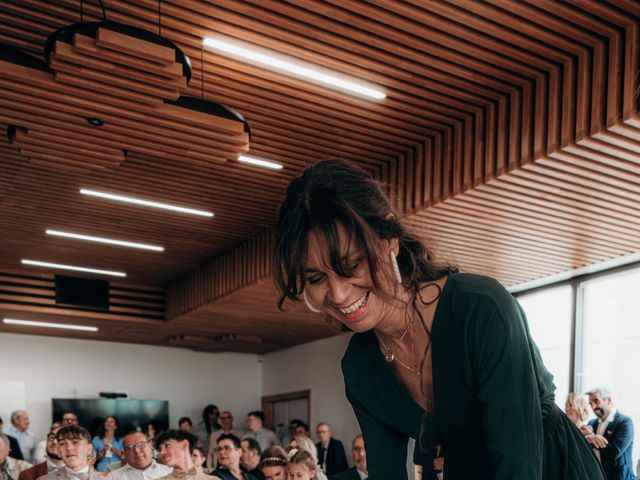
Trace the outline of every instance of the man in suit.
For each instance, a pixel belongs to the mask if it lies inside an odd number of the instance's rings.
[[[316,445],[318,452],[318,461],[327,476],[333,476],[349,468],[343,444],[339,440],[332,438],[330,426],[323,422],[318,424],[316,431],[318,442]]]
[[[344,471],[334,476],[332,476],[330,480],[366,480],[368,476],[365,445],[364,440],[362,435],[357,435],[352,442],[352,447],[351,451],[354,467]]]
[[[23,460],[17,460],[9,456],[10,448],[10,444],[6,434],[0,434],[0,478],[4,480],[17,480],[21,472],[31,467],[31,464]]]
[[[586,436],[587,440],[599,455],[603,468],[608,480],[635,480],[632,462],[633,439],[634,433],[632,420],[619,412],[614,408],[610,392],[604,388],[596,388],[587,392],[590,406],[597,418],[588,422],[594,432]]]
[[[86,429],[80,426],[71,425],[59,429],[56,434],[58,453],[65,465],[44,475],[40,480],[104,480],[104,475],[97,472],[89,465],[89,458],[93,450],[90,434]]]
[[[19,476],[19,480],[36,480],[40,477],[45,475],[65,465],[58,453],[57,444],[57,433],[60,428],[59,423],[54,423],[50,429],[49,433],[46,440],[46,460],[33,466],[30,468],[23,471]]]

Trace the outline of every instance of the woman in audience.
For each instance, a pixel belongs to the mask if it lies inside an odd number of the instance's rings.
[[[107,416],[102,423],[97,434],[93,439],[92,443],[97,455],[95,469],[100,472],[107,472],[109,464],[121,461],[120,455],[123,447],[122,440],[118,435],[118,423],[116,418],[112,416]]]
[[[295,435],[289,443],[289,450],[288,452],[291,459],[297,453],[301,451],[308,452],[314,460],[315,464],[314,471],[314,475],[316,475],[318,480],[326,480],[327,478],[318,463],[317,447],[310,438],[305,435]]]
[[[565,414],[573,421],[576,426],[580,429],[586,425],[589,418],[589,407],[587,399],[582,395],[578,393],[569,393],[565,403]]]
[[[317,463],[310,453],[305,450],[299,450],[290,458],[288,466],[289,480],[319,480],[319,478],[316,474]]]
[[[462,274],[452,265],[438,262],[418,237],[408,231],[379,184],[365,171],[345,161],[329,160],[312,165],[290,183],[279,214],[274,246],[274,276],[281,294],[280,307],[285,299],[305,302],[310,310],[321,313],[355,331],[342,361],[347,397],[355,411],[366,442],[369,479],[406,479],[406,455],[408,438],[417,439],[413,463],[425,467],[424,478],[432,478],[436,446],[442,444],[447,480],[572,479],[605,480],[602,470],[582,434],[555,404],[552,375],[545,369],[518,302],[496,281],[479,275]],[[412,217],[412,222],[426,222],[425,217]]]
[[[262,452],[259,466],[266,480],[287,480],[288,476],[287,467],[289,457],[283,448],[279,446],[272,446],[267,448]]]
[[[207,474],[209,473],[209,469],[205,468],[204,465],[206,460],[206,456],[203,449],[200,445],[196,445],[193,450],[192,455],[192,460],[196,468],[199,472]]]

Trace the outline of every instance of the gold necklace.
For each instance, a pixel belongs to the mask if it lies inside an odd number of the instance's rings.
[[[377,336],[383,348],[383,354],[384,358],[387,363],[391,363],[395,361],[400,365],[410,371],[416,373],[417,369],[417,364],[413,368],[407,365],[398,358],[396,356],[394,350],[398,348],[398,347],[412,327],[414,318],[412,316],[407,325],[404,331],[398,340],[395,341],[395,345],[391,348],[386,345],[381,335],[376,332],[376,336]],[[410,342],[412,354],[412,359],[415,365],[415,355],[413,341]],[[419,376],[420,374],[418,371],[417,373]]]

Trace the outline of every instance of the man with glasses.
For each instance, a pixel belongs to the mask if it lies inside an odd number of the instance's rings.
[[[215,480],[214,478],[197,469],[192,459],[192,453],[198,439],[195,435],[182,431],[173,429],[162,433],[157,440],[157,447],[159,451],[159,459],[167,466],[173,469],[171,473],[163,478],[166,480]]]
[[[220,429],[211,433],[209,447],[208,445],[207,465],[211,470],[215,470],[217,467],[217,455],[216,451],[218,438],[223,434],[231,434],[239,438],[242,438],[244,433],[240,430],[234,428],[233,424],[234,418],[231,412],[224,410],[219,418],[221,426]]]
[[[56,435],[61,427],[57,421],[51,427],[46,440],[46,456],[45,461],[37,464],[28,469],[24,470],[19,476],[19,480],[35,480],[59,468],[65,466],[58,452],[57,438]]]
[[[152,457],[152,444],[148,439],[147,435],[141,432],[133,431],[124,435],[123,442],[123,456],[125,465],[110,472],[106,477],[111,480],[155,480],[169,475],[172,471],[171,467],[157,463]]]
[[[218,468],[212,472],[212,475],[222,480],[256,480],[254,476],[242,471],[240,467],[240,461],[242,454],[241,443],[239,438],[232,434],[223,434],[219,436],[216,450],[218,458]]]
[[[65,411],[62,415],[61,423],[63,427],[72,426],[72,425],[76,426],[79,424],[77,415],[73,412],[69,411]]]

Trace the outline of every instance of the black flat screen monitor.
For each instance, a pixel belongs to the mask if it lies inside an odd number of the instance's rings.
[[[161,427],[167,428],[169,424],[169,402],[161,400],[104,399],[70,399],[52,398],[52,421],[60,421],[64,412],[70,411],[76,413],[80,425],[86,428],[95,436],[101,423],[106,416],[115,416],[119,425],[119,434],[122,435],[134,429],[142,430],[150,423]]]

